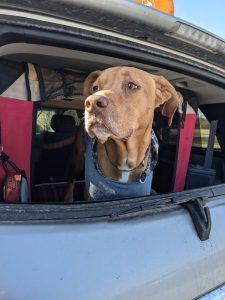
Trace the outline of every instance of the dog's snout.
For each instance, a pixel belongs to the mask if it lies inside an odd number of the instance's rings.
[[[97,96],[99,97],[93,96],[89,96],[85,101],[85,108],[89,111],[95,110],[99,111],[106,108],[108,106],[109,102],[108,98],[104,96]]]
[[[99,108],[106,108],[107,107],[109,102],[108,103],[108,98],[104,97],[100,97],[96,102],[95,105]]]

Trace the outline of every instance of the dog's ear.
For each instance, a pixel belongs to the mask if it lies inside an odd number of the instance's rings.
[[[90,89],[92,85],[100,75],[103,72],[98,70],[96,71],[94,71],[89,74],[85,80],[83,86],[83,94],[86,98],[87,97],[91,94],[91,90]]]
[[[171,125],[174,114],[178,107],[180,102],[178,94],[175,89],[169,82],[169,81],[162,76],[153,76],[156,86],[156,106],[154,107],[160,107],[161,112],[163,116],[165,116],[169,118],[168,123],[169,127]]]

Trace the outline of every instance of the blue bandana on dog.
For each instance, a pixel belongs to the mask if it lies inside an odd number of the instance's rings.
[[[157,162],[158,156],[158,141],[156,135],[152,129],[151,144],[151,149],[146,169],[142,172],[138,180],[133,182],[129,182],[125,183],[110,179],[103,175],[101,171],[98,166],[97,160],[96,149],[96,142],[92,139],[85,133],[86,146],[85,159],[85,178],[86,188],[92,200],[98,201],[118,199],[145,196],[151,195],[151,187],[153,174],[153,170]]]

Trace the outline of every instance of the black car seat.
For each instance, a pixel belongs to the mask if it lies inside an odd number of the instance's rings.
[[[41,136],[40,153],[38,161],[36,165],[36,175],[35,182],[38,183],[59,182],[66,181],[70,178],[70,173],[73,155],[73,144],[77,128],[74,117],[67,115],[54,114],[51,120],[51,127],[53,130],[53,132],[48,131],[44,131]]]

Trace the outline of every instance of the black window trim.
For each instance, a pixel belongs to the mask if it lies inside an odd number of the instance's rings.
[[[0,224],[24,224],[57,223],[59,224],[92,222],[97,221],[117,221],[130,218],[143,216],[160,213],[177,209],[181,209],[182,205],[192,200],[201,199],[206,204],[218,197],[225,196],[225,184],[211,187],[194,189],[181,192],[164,194],[137,198],[132,198],[120,200],[114,200],[98,202],[92,202],[88,201],[84,203],[80,202],[67,204],[62,203],[35,204],[30,203],[26,204],[12,204],[0,203]]]

